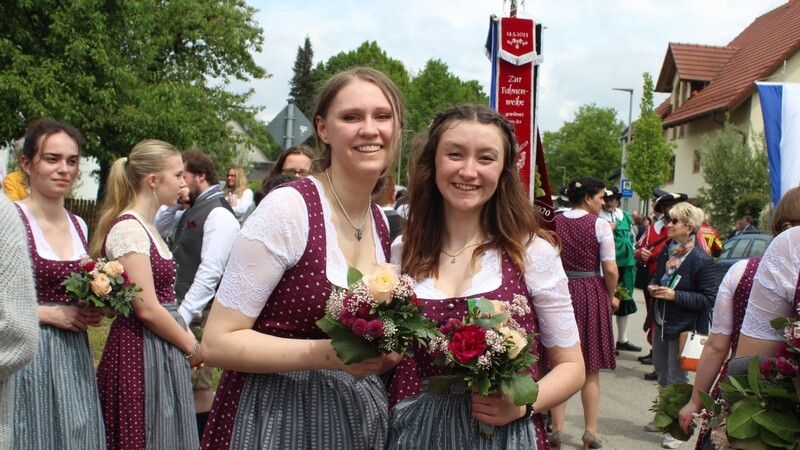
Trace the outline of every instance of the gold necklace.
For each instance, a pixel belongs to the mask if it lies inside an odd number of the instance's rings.
[[[452,259],[450,261],[452,265],[456,263],[456,258],[462,254],[466,249],[480,245],[482,243],[475,243],[471,244],[468,244],[455,254],[451,254],[442,249],[441,252]]]
[[[371,201],[368,201],[366,211],[363,219],[360,225],[356,226],[349,216],[343,205],[332,184],[328,169],[326,169],[325,174],[334,197],[337,203],[344,215],[346,219],[355,230],[355,237],[359,242],[363,236],[362,230],[369,216],[370,210],[370,205]]]

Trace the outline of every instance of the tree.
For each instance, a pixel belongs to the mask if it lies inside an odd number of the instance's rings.
[[[477,81],[464,82],[450,72],[448,66],[443,62],[437,59],[428,60],[422,71],[412,79],[410,89],[406,98],[409,113],[408,128],[415,131],[423,131],[437,113],[451,106],[466,103],[488,103],[488,99],[481,86]]]
[[[240,0],[203,1],[199,0],[142,0],[122,2],[107,0],[76,0],[68,2],[30,0],[23,2],[2,2],[0,8],[0,68],[0,142],[20,138],[29,120],[44,115],[64,120],[79,128],[86,137],[85,155],[97,157],[100,167],[100,195],[112,161],[128,153],[135,143],[147,138],[157,138],[173,143],[179,148],[196,147],[215,154],[222,162],[231,160],[237,142],[224,122],[234,113],[245,111],[251,116],[257,111],[244,105],[252,91],[239,94],[225,91],[231,79],[246,80],[268,76],[255,62],[250,52],[260,50],[263,39],[261,29],[254,20],[255,10]]]
[[[764,149],[763,135],[756,135],[751,139],[752,145],[747,143],[747,133],[733,125],[730,121],[726,121],[724,128],[716,133],[716,137],[712,139],[707,135],[703,137],[703,147],[700,154],[700,165],[706,186],[700,189],[700,198],[706,208],[712,225],[719,230],[731,229],[734,221],[746,214],[757,218],[761,210],[769,201],[769,177],[766,153]]]
[[[558,174],[565,168],[569,179],[581,176],[592,176],[604,180],[619,167],[621,156],[619,138],[625,126],[617,117],[616,111],[612,108],[601,108],[594,104],[580,106],[572,121],[565,122],[557,132],[544,132],[543,143],[549,174]],[[551,176],[551,192],[557,192],[562,177]]]
[[[319,62],[314,71],[314,75],[317,85],[317,90],[331,77],[337,73],[358,66],[366,66],[379,70],[389,77],[398,87],[402,92],[407,93],[410,85],[410,78],[407,70],[401,61],[391,58],[373,41],[366,41],[355,50],[347,52],[341,52],[331,57],[325,63]]]
[[[295,105],[308,117],[312,112],[315,94],[315,83],[313,71],[313,51],[310,39],[307,35],[303,47],[298,47],[297,55],[293,69],[294,74],[290,83],[291,87],[290,94],[294,99]]]
[[[663,185],[668,180],[670,167],[669,163],[674,147],[665,141],[663,133],[663,123],[661,117],[654,111],[653,96],[653,81],[649,73],[644,72],[643,94],[640,105],[640,117],[633,125],[633,138],[628,148],[625,172],[630,180],[634,191],[648,204],[647,200],[652,198],[652,189]]]

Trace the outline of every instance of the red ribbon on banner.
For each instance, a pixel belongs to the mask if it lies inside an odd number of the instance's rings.
[[[535,92],[534,65],[536,61],[536,26],[533,20],[514,17],[499,18],[497,34],[497,76],[494,88],[496,95],[496,109],[514,125],[518,146],[517,164],[523,184],[530,190],[530,185],[535,181],[531,179],[531,169],[535,157],[537,171],[540,175],[545,195],[535,198],[535,204],[545,222],[551,222],[553,218],[553,211],[542,150],[537,131],[534,127],[534,112]]]

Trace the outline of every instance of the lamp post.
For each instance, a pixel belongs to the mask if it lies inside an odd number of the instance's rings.
[[[564,188],[562,187],[566,186],[566,167],[564,166],[556,166],[556,168],[561,170],[562,172],[562,183],[561,187]]]
[[[629,95],[629,109],[626,141],[623,141],[622,145],[620,173],[620,184],[624,178],[625,180],[624,171],[625,167],[627,147],[631,141],[631,136],[632,102],[634,89],[630,88],[612,88],[613,90],[618,91],[627,92]],[[627,210],[628,204],[628,199],[624,198],[622,207]],[[620,190],[623,188],[620,185]]]

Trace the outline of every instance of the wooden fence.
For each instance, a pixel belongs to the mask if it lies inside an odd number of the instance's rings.
[[[96,228],[99,212],[99,206],[95,200],[67,198],[65,201],[65,208],[83,219],[87,224],[89,231],[89,236],[92,237]]]

